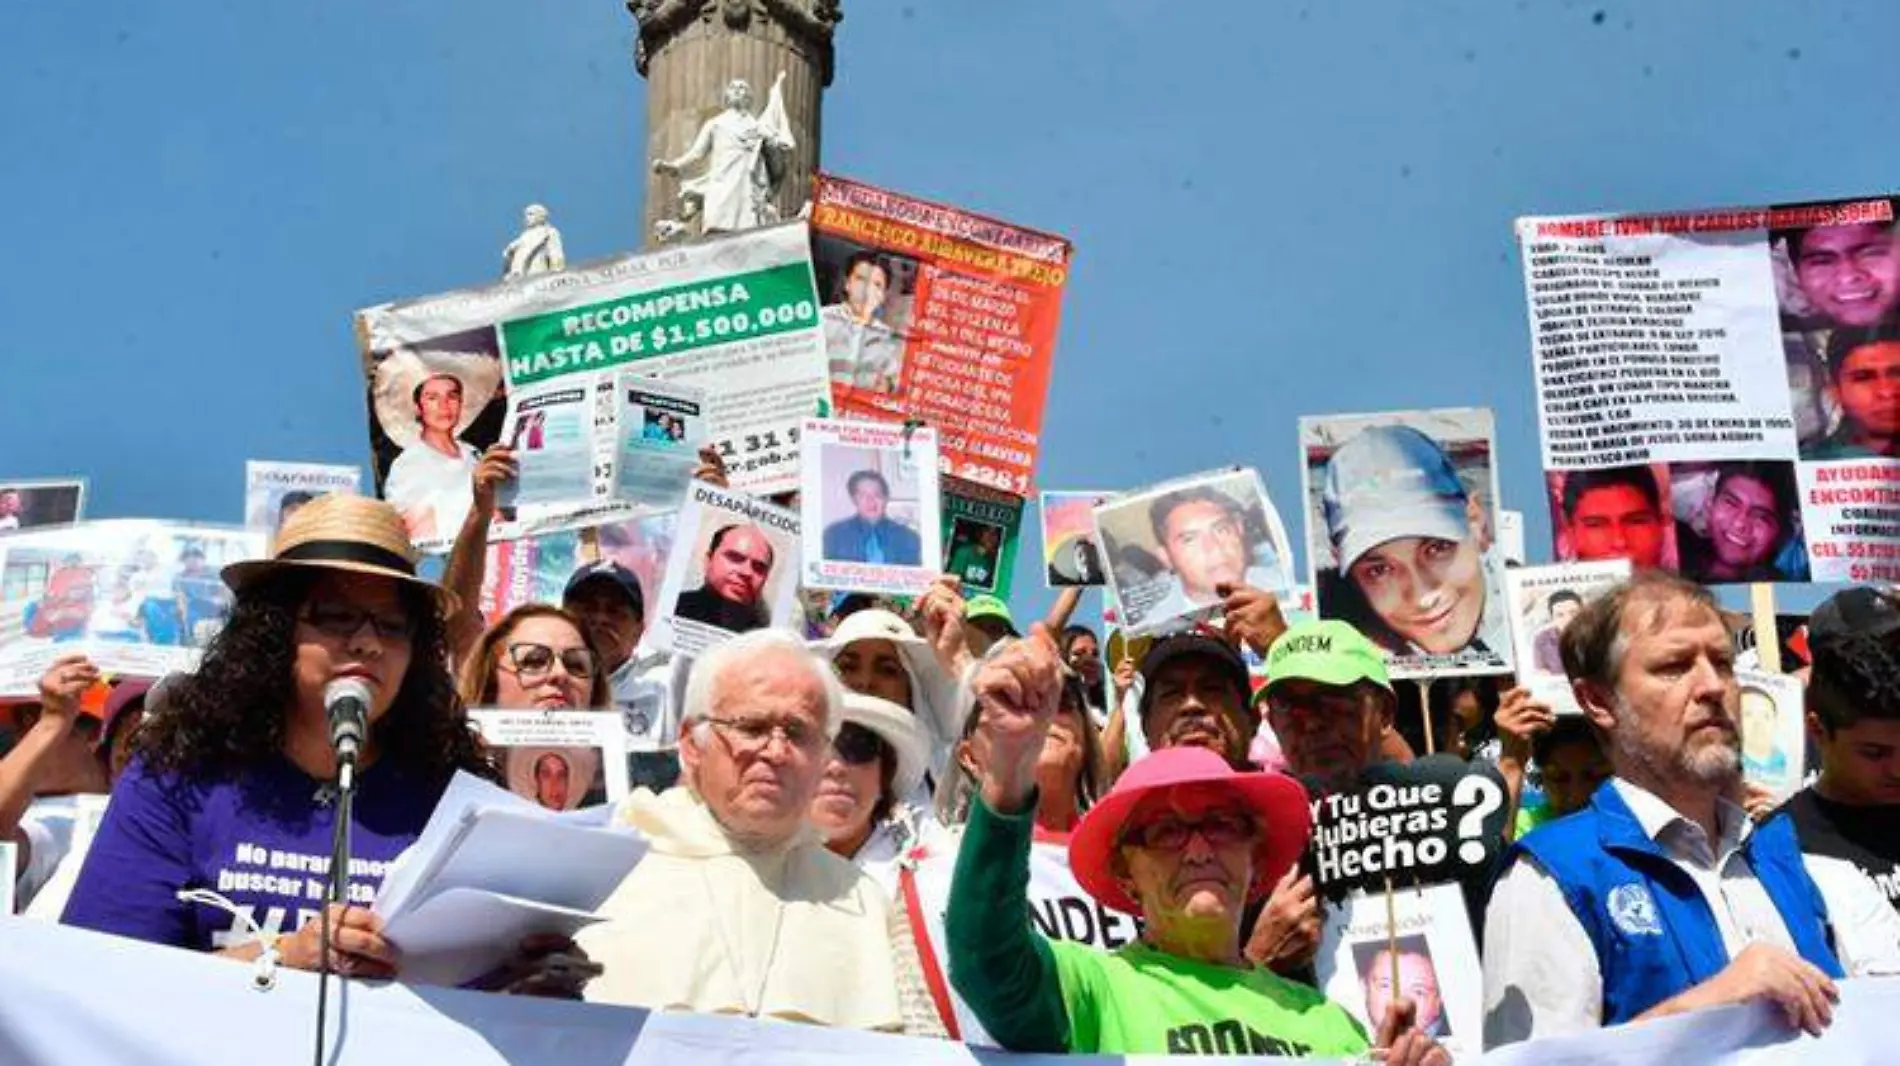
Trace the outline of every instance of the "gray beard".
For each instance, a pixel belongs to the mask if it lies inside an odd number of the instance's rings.
[[[1740,745],[1733,743],[1706,744],[1694,749],[1683,748],[1663,758],[1642,746],[1634,729],[1626,725],[1634,712],[1619,694],[1616,708],[1617,726],[1612,732],[1612,744],[1623,759],[1642,767],[1645,772],[1658,781],[1669,781],[1685,777],[1697,784],[1713,788],[1726,788],[1739,778],[1741,771]]]

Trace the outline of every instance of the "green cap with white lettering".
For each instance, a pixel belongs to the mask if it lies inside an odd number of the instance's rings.
[[[1291,680],[1306,680],[1335,687],[1349,687],[1361,681],[1371,681],[1387,691],[1392,691],[1383,651],[1348,623],[1337,620],[1322,620],[1298,624],[1288,629],[1270,648],[1266,662],[1267,682],[1256,694],[1256,702],[1263,700],[1274,685]]]

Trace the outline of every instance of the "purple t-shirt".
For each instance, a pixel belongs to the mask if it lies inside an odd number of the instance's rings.
[[[248,929],[219,908],[177,901],[180,889],[209,888],[248,912],[268,937],[293,932],[320,913],[336,812],[320,783],[280,756],[231,778],[202,781],[148,771],[142,760],[134,760],[114,787],[107,812],[87,855],[62,918],[63,924],[202,951],[236,946],[249,940]],[[361,775],[353,805],[349,901],[361,905],[371,903],[393,860],[419,836],[446,784],[378,762]]]

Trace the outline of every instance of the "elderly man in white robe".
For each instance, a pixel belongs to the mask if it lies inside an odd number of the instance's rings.
[[[807,816],[824,773],[827,751],[842,722],[844,691],[829,666],[788,632],[761,629],[730,640],[698,660],[687,683],[679,743],[684,783],[657,795],[643,788],[624,801],[614,817],[649,837],[652,849],[599,910],[609,920],[579,933],[577,942],[604,971],[585,990],[588,1001],[703,1013],[718,1013],[917,1035],[944,1035],[925,984],[906,916],[864,871],[826,849]]]

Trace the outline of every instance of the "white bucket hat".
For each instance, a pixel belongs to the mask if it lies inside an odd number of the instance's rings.
[[[921,721],[930,752],[929,764],[932,772],[941,775],[947,763],[949,749],[960,736],[962,716],[957,707],[957,681],[942,668],[928,642],[897,614],[881,609],[865,609],[844,618],[830,636],[810,643],[812,648],[830,662],[849,645],[864,640],[886,640],[895,645],[910,679],[914,715]]]
[[[897,767],[892,786],[892,797],[900,803],[908,798],[922,783],[929,754],[928,742],[915,716],[903,707],[882,698],[847,692],[843,708],[843,720],[870,730],[891,746],[897,757]]]

